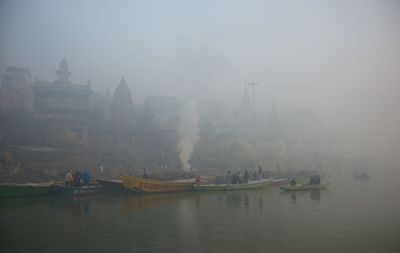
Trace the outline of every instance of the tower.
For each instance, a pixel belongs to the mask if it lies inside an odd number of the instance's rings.
[[[268,121],[267,132],[268,140],[271,141],[278,141],[283,139],[283,133],[279,115],[277,110],[275,104],[273,104],[270,112]]]
[[[252,128],[252,104],[247,91],[247,84],[245,84],[245,88],[244,93],[242,99],[239,116],[241,128],[241,130],[246,136],[250,137],[250,133]]]
[[[60,63],[59,65],[59,69],[55,72],[57,76],[55,83],[70,84],[71,84],[71,81],[69,79],[70,75],[71,77],[71,73],[69,70],[68,64],[65,58],[65,56]]]
[[[134,117],[134,105],[132,99],[130,90],[128,86],[125,81],[123,76],[119,84],[115,89],[111,103],[111,120],[115,130],[119,133],[123,134],[127,133],[132,130]]]

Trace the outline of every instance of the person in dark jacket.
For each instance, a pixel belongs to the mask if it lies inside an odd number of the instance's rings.
[[[83,175],[83,181],[84,185],[90,185],[91,179],[91,174],[90,176],[89,172],[85,171]]]
[[[319,184],[320,184],[320,177],[318,173],[316,176],[316,182],[314,183]]]
[[[75,183],[75,187],[79,187],[82,186],[83,182],[83,180],[82,173],[80,172],[76,172],[75,178],[75,182],[73,183]]]

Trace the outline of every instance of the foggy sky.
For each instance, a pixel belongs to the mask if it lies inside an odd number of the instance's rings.
[[[0,73],[4,74],[6,66],[15,65],[29,68],[33,76],[50,81],[55,79],[54,73],[63,56],[67,58],[74,83],[85,83],[90,77],[93,89],[104,93],[107,88],[113,91],[123,74],[132,91],[134,102],[142,102],[146,95],[167,95],[197,99],[223,99],[232,104],[240,104],[245,81],[258,81],[256,101],[258,110],[268,110],[272,102],[276,103],[279,111],[302,109],[316,111],[324,121],[338,142],[349,142],[367,149],[374,154],[398,161],[400,156],[400,115],[399,111],[400,79],[400,3],[395,1],[180,1],[62,1],[44,0],[40,1],[0,0]]]

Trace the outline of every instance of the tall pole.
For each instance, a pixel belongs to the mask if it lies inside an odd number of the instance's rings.
[[[255,107],[256,109],[255,94],[255,86],[259,83],[254,81],[250,83],[248,83],[248,85],[252,86],[253,96],[253,130],[254,144],[255,149],[256,147],[256,135],[257,137],[256,132],[256,114]]]

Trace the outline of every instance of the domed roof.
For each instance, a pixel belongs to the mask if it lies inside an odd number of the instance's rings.
[[[133,104],[131,94],[131,92],[128,86],[125,81],[124,77],[123,76],[119,84],[116,88],[114,92],[113,99],[113,103],[120,104],[124,104],[129,105]]]

